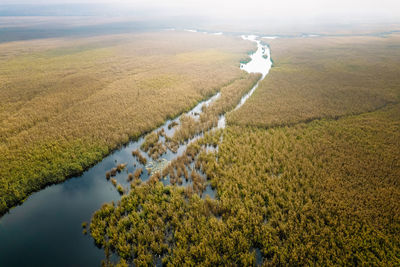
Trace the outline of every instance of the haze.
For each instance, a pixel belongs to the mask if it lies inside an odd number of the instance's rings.
[[[289,20],[318,20],[322,19],[340,22],[345,19],[349,21],[368,20],[396,21],[400,16],[400,2],[395,0],[355,0],[351,1],[343,0],[332,1],[322,0],[312,0],[296,1],[292,0],[272,1],[259,0],[241,1],[230,1],[226,0],[216,1],[209,0],[199,1],[192,0],[186,1],[181,0],[165,1],[158,0],[156,1],[134,0],[136,1],[122,0],[115,1],[107,0],[100,1],[94,0],[86,0],[82,1],[72,0],[68,1],[64,0],[43,0],[39,1],[29,0],[6,0],[1,2],[4,5],[45,5],[68,4],[91,4],[99,14],[102,13],[109,15],[122,15],[126,16],[142,10],[153,11],[166,16],[194,16],[209,17],[222,20],[233,19],[259,20],[261,19],[285,21]],[[102,10],[98,7],[104,7]]]

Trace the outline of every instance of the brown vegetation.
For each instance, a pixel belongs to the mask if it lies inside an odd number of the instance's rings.
[[[176,121],[171,122],[168,126],[168,129],[171,129],[176,126],[179,125]]]
[[[180,119],[180,126],[177,128],[172,137],[167,139],[167,145],[172,151],[176,151],[178,144],[188,140],[197,134],[204,132],[212,128],[217,126],[218,122],[219,116],[233,109],[239,102],[242,96],[252,88],[260,78],[260,74],[246,74],[244,73],[241,78],[226,86],[221,88],[219,98],[208,106],[204,106],[201,114],[198,120],[189,115],[182,115]]]
[[[110,176],[113,177],[111,176],[116,176],[117,172],[117,168],[112,168],[110,172]]]
[[[339,67],[329,73],[340,82],[350,83],[348,93],[341,87],[333,87],[328,77],[326,88],[318,89],[309,77],[327,76],[322,67],[316,68],[310,54],[304,54],[304,69],[296,67],[295,60],[284,68],[296,70],[294,75],[304,81],[305,85],[291,84],[309,89],[310,108],[303,113],[296,114],[304,105],[306,89],[301,89],[285,102],[290,86],[269,94],[265,88],[254,94],[244,106],[231,114],[230,122],[240,125],[228,126],[225,130],[213,132],[189,145],[185,154],[173,161],[162,174],[171,176],[177,184],[184,170],[193,162],[196,170],[192,170],[193,187],[162,186],[159,174],[140,186],[132,187],[132,191],[117,204],[106,204],[94,214],[90,227],[95,242],[104,248],[106,257],[113,251],[120,256],[121,262],[139,265],[155,265],[155,257],[161,257],[164,265],[256,266],[256,251],[260,252],[263,266],[302,265],[316,265],[329,266],[357,265],[395,266],[400,264],[400,106],[399,102],[400,89],[395,82],[399,65],[394,62],[399,55],[397,50],[387,47],[378,58],[371,57],[353,73],[366,79],[375,67],[367,62],[377,60],[376,67],[385,65],[394,67],[382,76],[376,77],[372,88],[372,81],[344,80]],[[329,49],[334,53],[341,51],[359,59],[359,51],[368,51],[367,46],[374,50],[379,42],[387,44],[394,40],[368,40],[355,38],[350,40],[355,49],[347,51],[340,41]],[[195,180],[198,188],[203,187],[200,172],[205,173],[216,192],[216,199],[202,199],[195,192]],[[280,110],[282,102],[290,106],[282,107],[286,112],[274,120],[267,111]],[[328,95],[332,101],[327,105],[314,105],[318,99],[324,104]],[[206,154],[204,147],[219,147]],[[278,66],[286,61],[278,55]],[[317,56],[328,51],[318,50],[314,48]],[[276,123],[291,126],[271,127]],[[358,103],[357,95],[367,103]],[[293,46],[294,55],[301,56]],[[352,107],[346,97],[355,102]],[[264,127],[244,126],[249,124],[259,125]],[[392,59],[385,53],[393,53]],[[373,108],[374,112],[364,112]]]
[[[397,46],[400,41],[400,35],[395,35],[388,38],[368,37],[302,38],[279,39],[269,41],[274,65],[267,77],[262,81],[252,97],[238,110],[227,116],[227,123],[239,125],[252,125],[266,127],[281,125],[289,125],[299,122],[304,122],[319,118],[336,118],[340,116],[365,112],[374,110],[390,103],[398,102],[400,87],[400,64],[400,51]]]
[[[142,168],[139,168],[135,170],[134,175],[133,175],[135,180],[139,179],[142,173]]]
[[[137,157],[140,163],[144,165],[145,164],[147,163],[147,159],[141,154],[139,150],[134,150],[133,152],[132,150],[132,155],[135,157]]]
[[[153,146],[152,146],[148,152],[148,153],[151,157],[154,160],[158,159],[162,154],[166,153],[167,149],[167,148],[162,142],[158,142]]]
[[[151,133],[145,136],[145,138],[143,144],[141,145],[141,149],[146,152],[148,152],[150,148],[151,148],[156,144],[158,143],[159,137],[158,133],[154,132]]]
[[[172,185],[182,185],[184,178],[187,183],[189,180],[193,183],[190,186],[190,194],[197,193],[200,197],[203,193],[207,184],[206,177],[201,174],[204,162],[207,156],[211,156],[205,152],[207,146],[217,146],[217,143],[220,139],[222,131],[220,130],[216,130],[214,131],[208,132],[201,138],[194,141],[188,145],[184,154],[171,161],[167,167],[161,172],[161,178],[165,178],[169,177],[169,180]]]
[[[117,171],[120,172],[126,168],[127,164],[128,163],[120,163],[122,164],[118,164],[117,167]]]
[[[153,129],[167,119],[173,117],[213,94],[221,87],[240,77],[241,73],[237,66],[240,59],[251,45],[247,42],[234,37],[165,32],[101,36],[76,39],[51,39],[0,44],[0,163],[0,214],[15,205],[30,193],[38,190],[49,184],[63,181],[67,176],[81,173],[85,168],[98,161],[120,145]]]
[[[325,120],[283,128],[266,130],[253,128],[231,127],[225,130],[223,141],[219,145],[217,154],[204,161],[202,167],[217,190],[218,198],[202,200],[193,192],[193,188],[165,187],[154,178],[151,182],[137,187],[116,206],[108,204],[94,214],[91,224],[91,234],[97,243],[105,248],[106,254],[113,250],[124,260],[138,264],[153,264],[154,255],[162,255],[164,264],[255,265],[254,248],[260,249],[264,265],[335,265],[358,264],[395,265],[399,263],[400,191],[398,180],[400,176],[400,104],[377,112],[344,118],[337,121]]]

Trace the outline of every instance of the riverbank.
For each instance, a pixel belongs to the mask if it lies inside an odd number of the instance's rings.
[[[266,265],[396,265],[399,261],[399,213],[400,137],[399,80],[398,40],[394,35],[391,40],[384,39],[362,40],[358,38],[342,40],[283,40],[274,44],[281,53],[275,57],[276,67],[243,106],[230,114],[234,115],[247,110],[238,126],[228,122],[226,129],[211,132],[187,149],[186,158],[178,161],[176,170],[182,169],[182,164],[193,162],[196,170],[193,187],[165,186],[157,182],[157,177],[132,188],[132,192],[116,203],[108,203],[94,214],[91,224],[91,233],[96,242],[104,248],[106,255],[116,254],[120,257],[107,259],[106,263],[145,265],[241,265],[245,266]],[[288,125],[289,116],[271,117],[271,112],[284,108],[291,116],[307,116],[311,113],[306,104],[310,104],[312,113],[320,113],[323,118],[311,120],[306,123],[298,120]],[[215,191],[215,197],[200,198],[197,192],[202,189],[203,184],[197,180],[197,168],[202,171]],[[393,103],[372,112],[357,104],[360,98],[363,105],[375,105],[378,96],[391,97]],[[356,107],[361,113],[350,113],[331,120],[327,108],[339,113]],[[283,126],[267,126],[271,118],[283,121]],[[280,105],[286,101],[292,101],[290,107]],[[273,76],[274,72],[283,72],[282,76]],[[375,91],[377,97],[368,97]],[[309,44],[301,47],[297,42]],[[346,82],[346,87],[337,85]],[[336,83],[330,83],[331,79],[336,79]],[[343,97],[345,101],[334,101]],[[372,55],[366,58],[365,52]]]
[[[4,212],[27,197],[31,193],[37,191],[50,184],[62,182],[68,177],[81,173],[119,146],[132,140],[162,124],[167,118],[175,116],[206,97],[216,93],[217,89],[240,77],[241,71],[237,68],[238,62],[249,48],[249,43],[233,37],[193,34],[182,32],[162,32],[144,33],[63,39],[44,39],[0,44],[0,81],[0,107],[0,174],[0,214]]]
[[[0,265],[25,265],[29,264],[46,265],[56,262],[61,262],[65,265],[98,265],[103,257],[103,251],[94,246],[91,236],[82,234],[82,222],[90,221],[91,216],[103,203],[112,201],[117,202],[122,197],[111,182],[106,179],[106,173],[119,164],[127,163],[126,168],[114,176],[117,185],[120,184],[125,192],[129,191],[130,184],[127,180],[130,173],[134,173],[139,168],[143,169],[139,179],[146,181],[151,174],[137,158],[132,157],[132,151],[139,150],[144,141],[145,135],[115,151],[87,170],[83,172],[82,176],[69,179],[62,183],[50,186],[38,192],[31,195],[23,205],[14,208],[0,219],[0,238],[5,241],[0,245],[1,251],[5,251],[4,256],[0,256]],[[151,132],[157,132],[164,130],[166,136],[171,136],[180,124],[179,117],[168,121]],[[168,149],[166,153],[161,155],[160,159],[171,160],[184,153],[188,142],[180,145],[176,153]],[[205,101],[198,104],[184,115],[194,118],[199,118],[203,105],[210,106],[215,102]],[[239,58],[235,65],[236,70],[241,73],[242,83],[251,76],[240,71],[238,67]],[[233,82],[222,86],[221,92],[230,92]],[[249,91],[256,80],[248,81],[248,88],[240,88],[245,92]],[[148,162],[154,162],[150,155],[141,152]],[[29,256],[21,258],[16,254],[22,251]],[[212,195],[212,191],[207,186],[205,194]],[[174,127],[167,127],[174,122],[179,124]],[[65,259],[65,251],[68,251],[69,257]],[[218,101],[219,97],[214,97],[212,101]],[[58,233],[53,235],[47,235],[48,232]],[[236,101],[240,101],[240,96],[236,96]],[[21,231],[21,229],[29,229],[29,232]],[[165,140],[165,137],[160,137],[160,140]],[[218,35],[214,38],[222,37]]]

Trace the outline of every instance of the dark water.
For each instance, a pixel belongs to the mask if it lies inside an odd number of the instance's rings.
[[[107,158],[86,173],[82,177],[70,179],[64,183],[46,188],[46,189],[34,194],[22,205],[11,210],[9,214],[5,215],[0,222],[0,266],[98,266],[103,256],[103,251],[95,247],[91,238],[82,234],[81,222],[90,220],[91,214],[106,200],[118,200],[119,196],[114,187],[103,178],[105,170],[114,165],[112,159]]]
[[[138,140],[115,152],[105,158],[82,175],[68,180],[60,184],[50,186],[30,196],[23,204],[12,209],[0,219],[0,266],[99,266],[104,256],[103,250],[96,247],[91,237],[82,233],[82,222],[89,222],[93,213],[100,208],[102,204],[113,201],[117,202],[121,197],[115,188],[105,177],[105,173],[120,163],[127,163],[127,168],[115,177],[118,182],[128,190],[130,184],[127,180],[128,173],[132,173],[139,167],[143,168],[142,180],[146,180],[150,177],[148,171],[132,155],[133,150],[139,149],[144,140],[143,137]],[[183,154],[188,144],[203,135],[199,135],[179,147],[176,154],[169,150],[160,158],[170,161]],[[219,93],[208,100],[200,103],[186,114],[198,118],[203,106],[213,102],[219,97]],[[265,65],[261,64],[260,69],[256,68],[250,72],[262,72],[264,78],[271,66],[269,56],[268,60],[263,58]],[[164,130],[169,137],[174,133],[175,128],[168,129],[168,125],[174,121],[179,123],[179,117],[166,123],[153,131]],[[215,191],[208,185],[202,197],[215,197]],[[238,106],[242,105],[254,91],[258,87],[258,82],[249,93],[244,96]],[[268,49],[257,41],[258,49],[254,55],[264,56],[259,50]],[[221,115],[218,128],[225,128],[225,116]],[[192,183],[183,179],[182,187]],[[152,161],[147,154],[142,152],[149,162]],[[257,60],[253,55],[250,62]],[[165,185],[169,183],[168,179],[163,181]],[[207,150],[216,149],[207,146]],[[255,41],[254,37],[251,41]]]
[[[105,179],[105,172],[114,167],[116,163],[129,162],[128,171],[132,172],[134,159],[131,154],[132,150],[137,148],[139,142],[135,142],[127,147],[116,152],[106,158],[79,177],[70,179],[61,184],[51,186],[29,197],[24,204],[13,209],[0,220],[0,266],[98,266],[104,256],[103,251],[97,248],[89,235],[83,235],[81,223],[90,220],[92,214],[104,203],[119,200],[120,196],[112,184]],[[115,178],[122,184],[126,184],[126,172],[122,172]]]
[[[143,136],[138,141],[134,142],[110,155],[79,177],[70,179],[60,184],[51,186],[30,196],[22,205],[14,208],[0,220],[0,266],[98,266],[104,257],[104,251],[96,247],[89,234],[83,235],[82,221],[89,222],[93,213],[100,208],[103,203],[120,200],[120,196],[115,188],[105,177],[105,173],[120,163],[128,163],[127,168],[116,176],[117,181],[127,189],[130,184],[127,180],[128,172],[133,173],[137,167],[143,168],[142,180],[148,180],[149,172],[132,155],[133,150],[139,149],[144,140]],[[180,146],[176,154],[169,150],[161,158],[170,161],[181,155],[186,149],[187,143]],[[202,107],[217,99],[219,94],[208,100],[200,103],[187,114],[197,117]],[[168,125],[173,121],[170,120],[154,131],[164,130],[170,137],[176,128],[168,129]],[[212,197],[216,194],[208,186],[204,194]],[[141,151],[143,156],[147,158],[148,162],[152,161],[147,155]],[[190,142],[200,137],[200,135],[188,141]],[[179,118],[172,120],[179,123]],[[168,179],[163,182],[168,184]],[[183,186],[190,182],[184,182]]]

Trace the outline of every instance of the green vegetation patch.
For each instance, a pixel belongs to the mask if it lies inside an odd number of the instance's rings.
[[[155,181],[133,186],[131,193],[116,204],[107,204],[94,214],[91,224],[91,233],[97,244],[105,248],[107,262],[111,251],[121,256],[120,263],[153,264],[160,261],[167,265],[226,265],[230,266],[262,264],[266,266],[287,265],[368,265],[391,266],[400,264],[400,142],[399,65],[400,51],[390,49],[390,43],[399,41],[397,36],[389,38],[348,38],[305,40],[284,40],[272,44],[272,54],[276,59],[276,67],[246,103],[238,110],[228,114],[230,126],[208,137],[215,148],[208,153],[202,151],[197,158],[191,156],[199,152],[195,145],[188,149],[184,157],[170,164],[181,170],[186,161],[194,160],[194,166],[206,175],[209,183],[216,191],[216,199],[202,199],[189,187],[165,186]]]
[[[121,263],[153,264],[159,259],[166,265],[254,265],[256,261],[256,250],[260,251],[264,265],[340,265],[357,264],[396,265],[400,263],[400,212],[400,148],[400,105],[394,105],[375,112],[333,120],[318,120],[311,123],[266,130],[258,128],[240,127],[230,127],[225,130],[217,151],[203,162],[203,168],[217,192],[217,200],[201,199],[195,194],[186,194],[186,190],[178,187],[147,183],[136,187],[116,205],[107,204],[94,214],[90,227],[92,236],[97,244],[105,248],[106,255],[115,252],[121,257]]]

